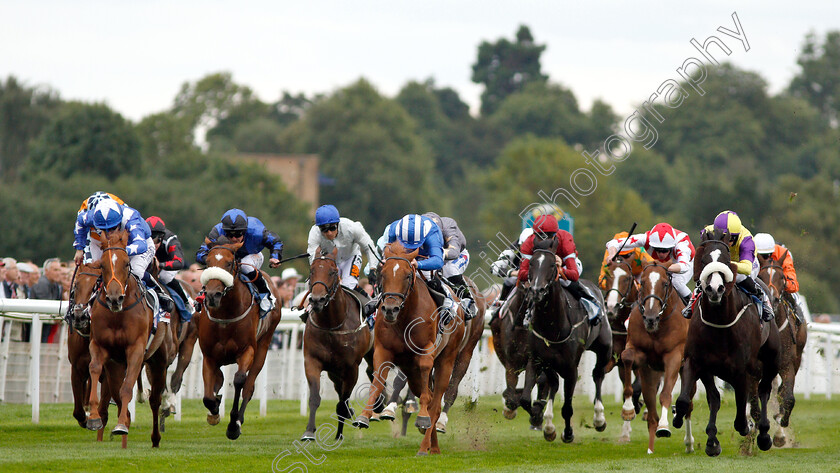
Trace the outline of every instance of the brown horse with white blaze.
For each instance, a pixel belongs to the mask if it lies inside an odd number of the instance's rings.
[[[153,447],[158,447],[160,442],[159,419],[161,398],[165,385],[166,368],[175,357],[175,343],[167,324],[161,323],[155,328],[155,313],[147,304],[138,279],[132,276],[130,269],[130,259],[126,249],[128,233],[122,229],[106,233],[103,240],[107,242],[107,247],[102,250],[101,260],[92,266],[101,270],[103,287],[91,308],[90,367],[90,415],[87,421],[87,429],[98,430],[104,427],[99,414],[100,406],[97,385],[103,370],[107,370],[107,377],[119,409],[119,421],[111,433],[123,436],[123,447],[125,447],[131,419],[128,410],[128,405],[144,362],[148,365],[151,376],[151,392],[149,402],[153,415],[153,425],[151,437]]]
[[[407,376],[410,389],[420,396],[420,406],[415,425],[425,435],[417,455],[436,454],[440,453],[435,425],[439,419],[441,411],[441,400],[450,385],[453,369],[467,342],[463,312],[460,308],[441,334],[438,330],[439,311],[424,281],[412,263],[418,255],[418,250],[409,252],[397,241],[386,246],[379,274],[382,293],[375,324],[374,379],[367,405],[353,424],[361,428],[368,428],[374,405],[380,402],[389,370],[396,365]],[[430,390],[434,374],[434,391]]]
[[[633,391],[629,381],[632,368],[636,367],[640,375],[644,400],[648,411],[647,420],[649,434],[648,453],[653,453],[655,437],[671,437],[668,422],[672,399],[672,393],[680,371],[687,336],[689,321],[680,315],[684,306],[671,281],[671,277],[666,267],[655,263],[650,263],[643,268],[639,300],[630,315],[628,330],[627,344],[621,356],[624,366],[624,404],[621,416],[626,420],[632,420],[636,413],[632,401]],[[688,453],[694,452],[690,421],[687,422],[684,442]],[[656,392],[660,384],[663,380],[659,399],[662,411],[661,416],[656,414]],[[690,420],[690,411],[685,417]]]
[[[259,304],[239,275],[240,263],[235,256],[242,243],[229,243],[226,238],[221,238],[214,243],[206,238],[205,243],[211,246],[206,259],[208,265],[201,277],[205,293],[205,300],[201,313],[193,317],[197,324],[199,345],[203,354],[204,405],[210,411],[206,419],[211,426],[220,422],[219,409],[224,378],[220,367],[236,363],[237,369],[233,382],[235,391],[226,436],[233,441],[240,436],[246,408],[254,392],[256,378],[263,367],[274,330],[281,319],[281,310],[277,306],[263,318],[259,319]],[[269,288],[277,298],[276,289],[268,276],[262,273]]]

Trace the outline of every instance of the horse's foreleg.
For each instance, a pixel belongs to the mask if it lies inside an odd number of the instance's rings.
[[[119,396],[122,402],[122,406],[120,410],[118,423],[112,431],[112,434],[119,435],[127,435],[131,421],[128,409],[128,405],[132,398],[135,385],[140,375],[144,363],[145,345],[145,337],[141,337],[141,341],[127,347],[125,351],[126,357],[126,369],[125,378],[121,384],[119,392],[114,394]]]
[[[722,452],[721,447],[717,437],[716,418],[720,407],[720,394],[715,383],[713,376],[705,373],[701,379],[706,390],[706,395],[709,408],[709,420],[706,428],[707,440],[705,451],[708,456],[717,456]],[[678,404],[686,394],[684,391],[679,397]],[[744,407],[742,403],[741,407],[742,413]]]
[[[401,403],[400,395],[407,383],[407,379],[404,373],[397,369],[396,371],[396,375],[393,382],[391,394],[387,404],[381,413],[380,419],[385,420],[395,420],[398,407]]]
[[[217,394],[223,382],[223,374],[219,366],[216,365],[215,361],[209,357],[205,356],[203,360],[203,366],[202,373],[204,385],[204,392],[203,403],[208,410],[207,421],[210,425],[216,425],[220,422],[219,408],[221,400],[221,395]]]
[[[607,426],[602,399],[602,386],[606,373],[606,366],[612,358],[612,347],[610,338],[601,336],[601,339],[606,338],[609,343],[603,344],[593,344],[593,350],[596,355],[596,362],[592,372],[592,375],[595,386],[594,412],[593,421],[593,425],[598,432],[603,432]]]
[[[336,408],[336,412],[338,420],[337,432],[335,438],[337,440],[343,439],[343,430],[345,422],[352,421],[354,414],[352,409],[349,405],[349,400],[352,394],[355,385],[358,379],[358,365],[353,365],[341,374],[341,378],[335,383],[337,392],[339,399]]]
[[[159,423],[161,402],[164,391],[166,387],[166,371],[167,367],[165,357],[166,353],[159,350],[148,362],[151,389],[150,393],[149,402],[153,416],[153,427],[151,435],[152,447],[159,447],[161,437]]]
[[[691,358],[685,358],[680,372],[681,386],[681,392],[675,404],[675,414],[673,420],[673,424],[675,428],[681,428],[683,423],[683,419],[687,417],[692,409],[692,399],[696,390],[696,384],[698,377],[694,364]]]
[[[261,371],[264,367],[271,338],[265,336],[258,344],[255,350],[253,360],[248,371],[244,386],[242,392],[241,404],[238,413],[238,419],[242,425],[245,421],[244,414],[249,403],[253,396],[255,390],[256,380]]]
[[[750,432],[750,427],[747,418],[747,403],[751,397],[757,395],[757,387],[751,377],[747,372],[733,380],[732,385],[734,389],[736,401],[736,414],[734,422],[734,429],[742,436],[747,436]]]
[[[86,422],[86,427],[90,430],[100,430],[104,425],[99,413],[100,407],[100,400],[98,394],[98,386],[103,367],[108,359],[108,352],[97,344],[95,340],[91,340],[89,347],[91,358],[89,366],[89,396],[90,414]]]
[[[368,400],[361,413],[352,424],[359,428],[368,428],[370,419],[373,414],[374,407],[379,403],[385,389],[385,385],[389,371],[396,366],[393,363],[393,354],[383,348],[374,351],[373,364],[374,368],[373,379],[371,385]]]
[[[429,409],[431,417],[431,424],[436,427],[427,429],[426,436],[429,440],[429,447],[427,451],[433,454],[439,454],[440,450],[437,437],[439,420],[441,416],[443,397],[447,392],[453,381],[452,377],[458,354],[457,349],[453,348],[450,353],[443,352],[434,364],[436,382],[434,384],[434,390]],[[425,453],[423,447],[425,443],[425,438],[419,453]],[[443,426],[445,433],[445,423]]]
[[[769,450],[772,445],[772,440],[768,433],[770,428],[770,425],[767,412],[768,408],[768,403],[772,389],[772,384],[777,374],[778,368],[771,363],[764,363],[762,377],[758,385],[758,395],[760,403],[760,417],[757,425],[759,433],[757,440],[758,447],[763,451]]]
[[[86,424],[87,415],[84,408],[85,402],[90,400],[90,396],[85,397],[86,393],[86,389],[89,373],[89,364],[86,366],[73,366],[71,370],[71,384],[74,403],[73,417],[76,419],[80,427],[85,428]]]
[[[430,388],[431,374],[435,361],[432,354],[434,352],[433,347],[426,347],[425,354],[415,357],[417,365],[415,371],[418,381],[417,386],[409,386],[414,392],[420,396],[420,408],[415,421],[415,425],[423,434],[433,426],[430,410],[433,399],[432,393]],[[441,383],[448,383],[449,377],[451,373],[451,365],[445,377],[439,377],[435,383],[436,391],[438,387],[441,387]],[[447,384],[443,384],[444,389]]]
[[[505,377],[506,387],[503,393],[504,409],[504,417],[508,419],[512,419],[516,417],[516,411],[519,406],[519,399],[517,399],[516,386],[518,382],[518,374],[515,370],[505,367]]]
[[[662,391],[660,393],[659,399],[662,412],[656,432],[656,437],[670,437],[671,434],[669,429],[668,416],[671,411],[673,389],[676,383],[682,361],[682,347],[681,347],[663,355],[664,374]]]
[[[175,371],[173,373],[170,380],[170,389],[173,394],[177,394],[182,384],[183,375],[191,360],[197,338],[197,331],[194,324],[190,323],[185,328],[187,331],[187,336],[180,344],[178,350],[178,359]]]
[[[532,415],[532,408],[531,393],[536,382],[537,376],[537,370],[533,360],[529,360],[526,366],[524,384],[522,391],[519,397],[519,407],[523,408],[529,415]]]
[[[631,346],[627,346],[621,354],[621,359],[622,363],[619,368],[619,372],[622,376],[623,392],[624,403],[622,407],[621,415],[625,423],[620,440],[629,441],[629,435],[630,431],[629,422],[635,418],[636,412],[633,402],[634,391],[632,378],[634,365],[638,365],[636,358],[637,351]],[[625,439],[623,434],[626,430],[627,436]]]
[[[240,402],[248,376],[248,372],[254,360],[254,346],[247,346],[237,359],[237,370],[234,376],[234,397],[231,408],[230,415],[230,420],[226,432],[227,439],[235,440],[241,435],[241,419],[239,418]]]
[[[571,420],[573,412],[572,400],[577,379],[576,370],[575,372],[568,376],[563,378],[564,396],[564,401],[561,412],[564,419],[565,425],[561,440],[565,443],[571,443],[574,439],[574,434],[571,425]]]
[[[307,357],[304,364],[305,374],[309,389],[309,418],[306,429],[301,439],[303,441],[314,441],[316,428],[315,421],[316,413],[321,401],[320,390],[320,376],[323,369],[319,361]]]
[[[657,414],[656,395],[661,377],[661,372],[656,371],[646,364],[639,367],[639,373],[641,377],[642,390],[642,394],[647,411],[647,423],[649,438],[647,453],[651,455],[654,451],[654,446],[655,438],[661,434],[656,430],[661,417]],[[667,423],[667,412],[663,409],[663,416],[666,416],[665,422]],[[670,435],[666,428],[666,432]]]

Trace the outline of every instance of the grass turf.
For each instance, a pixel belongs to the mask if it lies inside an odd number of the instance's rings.
[[[410,421],[407,438],[392,438],[390,422],[373,423],[368,431],[345,428],[345,440],[335,445],[329,428],[321,427],[324,442],[307,444],[308,454],[295,442],[304,431],[306,419],[298,414],[298,402],[270,401],[267,418],[258,417],[258,401],[250,405],[240,439],[230,442],[225,436],[225,420],[215,427],[207,424],[201,400],[185,400],[182,422],[169,419],[159,449],[150,448],[151,415],[147,405],[138,405],[138,419],[132,424],[126,451],[120,448],[119,437],[97,444],[94,433],[81,429],[70,415],[73,407],[67,404],[42,404],[40,425],[31,424],[31,406],[0,404],[0,471],[168,471],[172,472],[253,471],[417,472],[448,471],[636,471],[665,470],[670,472],[693,471],[802,471],[840,471],[840,441],[840,400],[815,396],[810,400],[798,399],[791,423],[796,446],[761,452],[753,445],[752,452],[744,453],[743,439],[733,431],[734,397],[730,394],[724,396],[717,426],[723,451],[719,458],[708,458],[704,452],[708,411],[704,398],[695,403],[694,424],[695,454],[684,454],[683,431],[672,428],[672,438],[657,439],[655,454],[646,455],[647,429],[640,416],[633,423],[632,443],[621,445],[617,442],[621,424],[619,403],[606,402],[607,431],[599,433],[590,427],[593,409],[584,397],[575,398],[573,423],[575,441],[567,445],[558,440],[548,444],[540,432],[529,431],[523,411],[512,421],[502,418],[500,397],[482,398],[472,410],[461,400],[450,410],[449,433],[440,436],[442,455],[416,457],[421,437]],[[324,400],[315,424],[336,424],[329,416],[334,410],[334,401]],[[555,406],[555,424],[562,430],[559,404]],[[107,432],[113,427],[117,411],[113,406]]]

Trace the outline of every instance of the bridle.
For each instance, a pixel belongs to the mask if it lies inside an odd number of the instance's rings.
[[[129,266],[128,276],[124,283],[115,277],[115,269],[113,266],[113,261],[109,258],[105,258],[105,254],[110,251],[118,250],[123,252],[128,256],[126,248],[118,246],[114,247],[108,247],[102,250],[102,256],[99,261],[107,260],[110,268],[111,277],[106,283],[103,278],[102,286],[103,290],[99,292],[99,297],[95,300],[110,310],[110,308],[105,301],[102,300],[101,296],[106,292],[110,282],[114,281],[118,283],[122,289],[124,294],[128,295],[128,289],[129,281],[132,276],[130,269],[130,261],[125,265]],[[121,309],[120,312],[124,312],[132,308],[136,305],[140,303],[142,298],[139,295],[135,297],[135,301],[130,305]]]
[[[76,332],[81,336],[86,338],[90,338],[89,328],[87,333],[82,332],[79,328],[76,322],[74,313],[77,307],[83,307],[81,319],[90,319],[90,304],[94,301],[97,296],[97,288],[101,283],[101,274],[84,271],[78,272],[78,265],[74,271],[74,273],[71,283],[69,296],[68,313],[68,321]],[[76,303],[76,289],[75,280],[77,275],[88,276],[97,278],[88,301],[81,303]]]
[[[416,272],[411,265],[411,261],[405,258],[396,256],[390,256],[383,259],[382,263],[383,271],[380,272],[380,279],[379,283],[382,284],[385,264],[390,260],[395,260],[404,261],[408,263],[411,275],[409,286],[405,292],[383,292],[381,295],[380,304],[389,298],[399,299],[400,301],[398,308],[398,312],[400,312],[404,306],[409,295],[410,295],[416,280]]]
[[[548,255],[552,262],[551,268],[551,272],[548,278],[547,288],[554,282],[560,278],[560,272],[558,268],[558,264],[556,261],[556,250],[552,249],[546,249],[541,248],[532,250],[535,256],[538,253],[544,253]],[[533,256],[532,261],[533,263]]]
[[[330,261],[336,270],[333,275],[333,282],[329,286],[324,282],[319,280],[319,281],[310,282],[310,295],[315,286],[319,284],[324,286],[327,291],[327,295],[325,307],[331,302],[338,289],[340,282],[337,263],[334,258],[325,255],[321,255],[314,258],[313,261],[317,260]]]
[[[217,246],[212,248],[211,248],[207,255],[206,261],[210,259],[210,255],[213,251],[218,250],[226,250],[230,252],[234,260],[233,261],[234,266],[233,269],[234,284],[230,286],[223,284],[224,288],[222,290],[222,298],[234,287],[237,276],[239,273],[241,263],[237,260],[235,251],[229,247],[223,246]]]
[[[616,292],[620,298],[620,299],[616,306],[616,312],[617,312],[628,306],[628,297],[632,292],[634,288],[637,289],[638,285],[632,273],[632,266],[625,260],[615,262],[620,266],[618,267],[626,266],[630,282],[626,291],[624,292],[617,288],[609,288],[604,295],[605,301],[611,292]]]
[[[664,268],[669,280],[666,284],[666,292],[663,298],[654,293],[648,295],[641,298],[639,302],[639,308],[640,312],[644,317],[645,311],[645,302],[649,299],[657,300],[660,304],[660,309],[656,317],[662,320],[662,314],[665,313],[671,293],[673,289],[673,285],[671,281],[671,276],[666,267],[657,263],[652,263],[644,268],[641,277],[643,279],[647,270],[652,267],[657,267]]]

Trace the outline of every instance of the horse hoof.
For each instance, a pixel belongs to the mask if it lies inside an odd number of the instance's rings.
[[[543,428],[542,424],[538,425],[530,425],[529,428],[530,430],[535,431],[542,431],[543,429]]]
[[[214,426],[220,423],[220,416],[219,414],[211,415],[213,414],[208,414],[207,416],[207,420],[208,424]]]
[[[100,417],[95,419],[88,418],[86,422],[86,427],[88,430],[97,431],[103,428],[104,425]]]
[[[773,445],[778,448],[783,448],[786,444],[786,437],[777,435],[773,437]]]
[[[370,428],[369,427],[369,418],[363,415],[359,415],[353,422],[353,426],[357,428],[364,429]]]
[[[425,430],[431,428],[431,418],[428,416],[417,416],[415,423],[415,428],[422,429],[425,433]]]
[[[771,437],[766,433],[760,433],[757,438],[757,444],[760,450],[765,451],[769,450],[773,443]]]
[[[391,403],[380,413],[379,418],[383,420],[392,421],[396,419],[395,408],[396,410],[396,403]]]
[[[409,414],[412,414],[418,412],[419,408],[417,402],[414,400],[410,400],[405,403],[405,412]]]
[[[437,423],[436,424],[436,430],[438,433],[445,434],[446,432],[446,426],[443,424],[439,422]]]
[[[428,454],[428,452],[419,451],[417,454],[417,456],[427,456]]]
[[[114,435],[127,435],[128,433],[129,428],[123,424],[119,424],[112,430],[111,434]]]
[[[548,427],[543,431],[544,437],[544,439],[549,442],[553,442],[556,438],[557,436],[556,429],[552,427]]]
[[[605,421],[603,424],[599,425],[595,425],[595,429],[597,432],[601,432],[605,431],[607,425]]]
[[[515,418],[517,414],[517,410],[513,409],[504,408],[503,413],[504,417],[509,420],[511,420]]]
[[[381,418],[381,415],[374,412],[371,416],[370,421],[371,422],[379,422]]]
[[[671,433],[669,429],[665,428],[661,428],[656,430],[655,435],[658,438],[667,438],[671,437]]]
[[[678,429],[683,427],[683,417],[678,415],[676,415],[673,419],[673,426]]]
[[[706,447],[705,452],[708,456],[713,457],[720,455],[721,451],[721,447],[719,443],[715,442],[716,443],[712,444],[707,443]]]
[[[235,440],[239,438],[241,434],[241,421],[237,421],[234,423],[230,423],[227,428],[226,433],[227,438],[231,440]]]
[[[303,441],[313,441],[316,439],[315,436],[314,431],[309,431],[307,430],[303,435],[300,440]]]
[[[570,432],[568,435],[568,437],[564,432],[564,434],[561,438],[561,440],[565,443],[571,443],[574,439],[574,434]]]
[[[626,410],[622,409],[621,416],[623,421],[631,421],[635,419],[637,413],[633,410]]]

